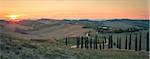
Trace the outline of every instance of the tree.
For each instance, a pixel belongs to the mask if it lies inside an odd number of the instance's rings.
[[[84,48],[87,48],[87,39],[88,38],[84,37]]]
[[[89,47],[89,38],[87,36],[87,50]]]
[[[118,48],[121,49],[121,36],[118,40]]]
[[[108,42],[108,48],[112,48],[110,47],[111,43],[111,37],[109,35]]]
[[[117,36],[117,48],[119,48],[119,38]]]
[[[127,45],[128,39],[126,34],[125,46],[125,49],[127,49]]]
[[[80,38],[78,36],[77,38],[77,48],[79,48],[80,42]]]
[[[131,35],[130,33],[129,40],[129,50],[131,50],[131,43],[132,45],[131,38],[132,40]]]
[[[105,42],[103,40],[102,45],[103,43],[103,50],[105,48],[104,44]]]
[[[96,49],[96,37],[94,37],[93,46],[94,44],[94,49]]]
[[[147,32],[147,49],[145,50],[149,51],[149,32]]]
[[[142,37],[140,32],[140,34],[139,45],[139,51],[141,51],[141,41]]]
[[[83,48],[83,37],[81,37],[81,48]]]
[[[135,41],[135,51],[137,51],[137,36],[136,34]]]
[[[97,41],[98,39],[98,37],[96,35],[95,42],[95,48],[97,49],[98,44],[97,46],[98,43]]]
[[[106,36],[104,36],[105,43],[107,43],[106,38]]]
[[[65,40],[65,44],[67,47],[68,43],[68,40],[66,36]]]
[[[92,38],[90,38],[90,48],[92,48],[92,43],[93,45],[92,41],[93,43]]]
[[[99,48],[101,51],[101,42],[99,42]]]
[[[113,39],[111,34],[110,39],[111,40],[110,43],[111,44],[110,47],[113,48]]]

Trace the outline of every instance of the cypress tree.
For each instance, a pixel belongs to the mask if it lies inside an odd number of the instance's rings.
[[[110,37],[110,48],[113,48],[113,43],[112,34]]]
[[[96,48],[96,39],[95,38],[97,37],[95,37],[93,42],[94,48],[95,50]]]
[[[122,41],[120,36],[120,50],[122,47]]]
[[[105,43],[107,43],[106,38],[106,36],[104,36]]]
[[[120,36],[119,43],[119,49],[121,49],[121,38]]]
[[[135,51],[137,51],[137,36],[136,34],[135,41]]]
[[[117,48],[119,48],[119,40],[117,36]]]
[[[141,41],[142,37],[140,32],[140,34],[139,45],[139,51],[141,51]]]
[[[131,50],[131,43],[132,45],[131,39],[131,35],[130,33],[129,40],[129,50]]]
[[[95,45],[95,39],[96,41],[95,37],[93,40],[93,44],[94,50],[96,48]]]
[[[79,48],[80,42],[80,38],[77,37],[77,48]]]
[[[110,42],[111,40],[109,35],[108,42],[108,48],[110,48],[110,44],[112,44]]]
[[[87,40],[85,36],[84,39],[84,48],[87,48]]]
[[[81,48],[83,48],[83,37],[81,37]]]
[[[67,47],[68,43],[68,40],[66,36],[65,40],[65,44]]]
[[[87,36],[87,50],[89,47],[89,38]]]
[[[91,42],[93,42],[91,37],[90,39],[90,48],[92,48],[93,43]]]
[[[147,32],[147,47],[146,51],[149,51],[149,32]]]
[[[96,50],[98,45],[97,46],[98,41],[97,43],[98,37],[96,36],[95,44]]]
[[[99,42],[99,48],[101,51],[101,42]]]
[[[125,46],[125,49],[127,49],[127,45],[128,39],[126,34]]]
[[[102,44],[103,42],[103,50],[105,48],[104,44],[105,42],[103,40]]]
[[[94,42],[93,43],[94,45],[94,49],[96,49],[96,35],[94,38]]]

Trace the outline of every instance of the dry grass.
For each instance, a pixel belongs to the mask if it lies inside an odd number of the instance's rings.
[[[38,41],[22,40],[18,39],[14,40],[14,38],[6,37],[1,37],[0,40],[1,40],[0,43],[0,50],[1,48],[0,53],[1,51],[0,55],[0,59],[148,59],[148,52],[144,52],[140,51],[137,52],[133,51],[122,50],[112,49],[101,50],[89,49],[71,49],[71,48],[64,45],[60,42],[47,42],[47,41],[45,42],[41,41],[43,42]]]

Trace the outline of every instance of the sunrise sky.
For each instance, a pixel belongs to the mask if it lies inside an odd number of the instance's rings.
[[[148,19],[148,0],[0,0],[0,18],[8,19],[9,17],[6,16],[15,15],[19,15],[18,18],[21,19],[25,19],[46,18],[53,18],[57,19],[70,18],[90,18],[97,19],[106,18],[104,19],[111,18],[125,18]]]

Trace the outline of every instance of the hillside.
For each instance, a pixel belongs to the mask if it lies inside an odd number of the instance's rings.
[[[5,20],[0,21],[0,59],[149,59],[149,51],[147,51],[147,45],[149,41],[147,40],[149,31],[148,32],[149,27],[148,20],[126,20],[122,19],[109,20],[101,21],[84,19],[78,20],[64,20],[44,19],[41,19],[37,20],[23,20],[18,22],[14,24],[9,23],[8,21],[3,21]],[[79,48],[77,48],[78,42],[77,44],[77,39],[79,39]],[[130,39],[131,44],[125,44],[126,42],[128,43],[129,41]],[[118,40],[120,40],[120,48],[118,48],[119,42]],[[109,48],[110,43],[111,41],[112,48]],[[92,46],[92,48],[88,48],[85,46]],[[106,32],[97,32],[100,30],[104,31]],[[128,49],[125,49],[125,45],[127,45]],[[133,31],[128,31],[128,29],[133,29],[131,30]],[[131,46],[131,49],[129,49],[129,46]],[[120,32],[115,32],[115,31],[119,31]],[[87,33],[89,34],[87,37]],[[134,49],[138,49],[137,51]],[[136,29],[136,30],[132,30],[134,29]],[[127,31],[122,31],[125,30]],[[82,46],[83,48],[80,47]]]
[[[0,55],[0,59],[100,59],[98,58],[105,59],[148,59],[148,52],[144,52],[140,51],[137,52],[133,51],[122,50],[114,49],[96,50],[92,49],[72,49],[64,45],[60,42],[44,42],[40,41],[36,42],[37,41],[24,40],[16,39],[12,37],[7,36],[6,38],[5,35],[1,35],[0,38],[0,47],[1,51]]]
[[[50,39],[52,40],[57,39],[61,39],[67,37],[71,37],[84,36],[86,32],[91,31],[93,30],[91,29],[86,29],[82,28],[83,26],[78,24],[74,24],[66,23],[62,21],[52,20],[42,20],[32,21],[28,20],[24,20],[22,21],[21,21],[15,24],[10,24],[6,22],[7,23],[2,23],[2,26],[5,28],[2,28],[3,32],[4,33],[10,35],[10,36],[24,39]],[[4,30],[7,29],[9,30]]]

